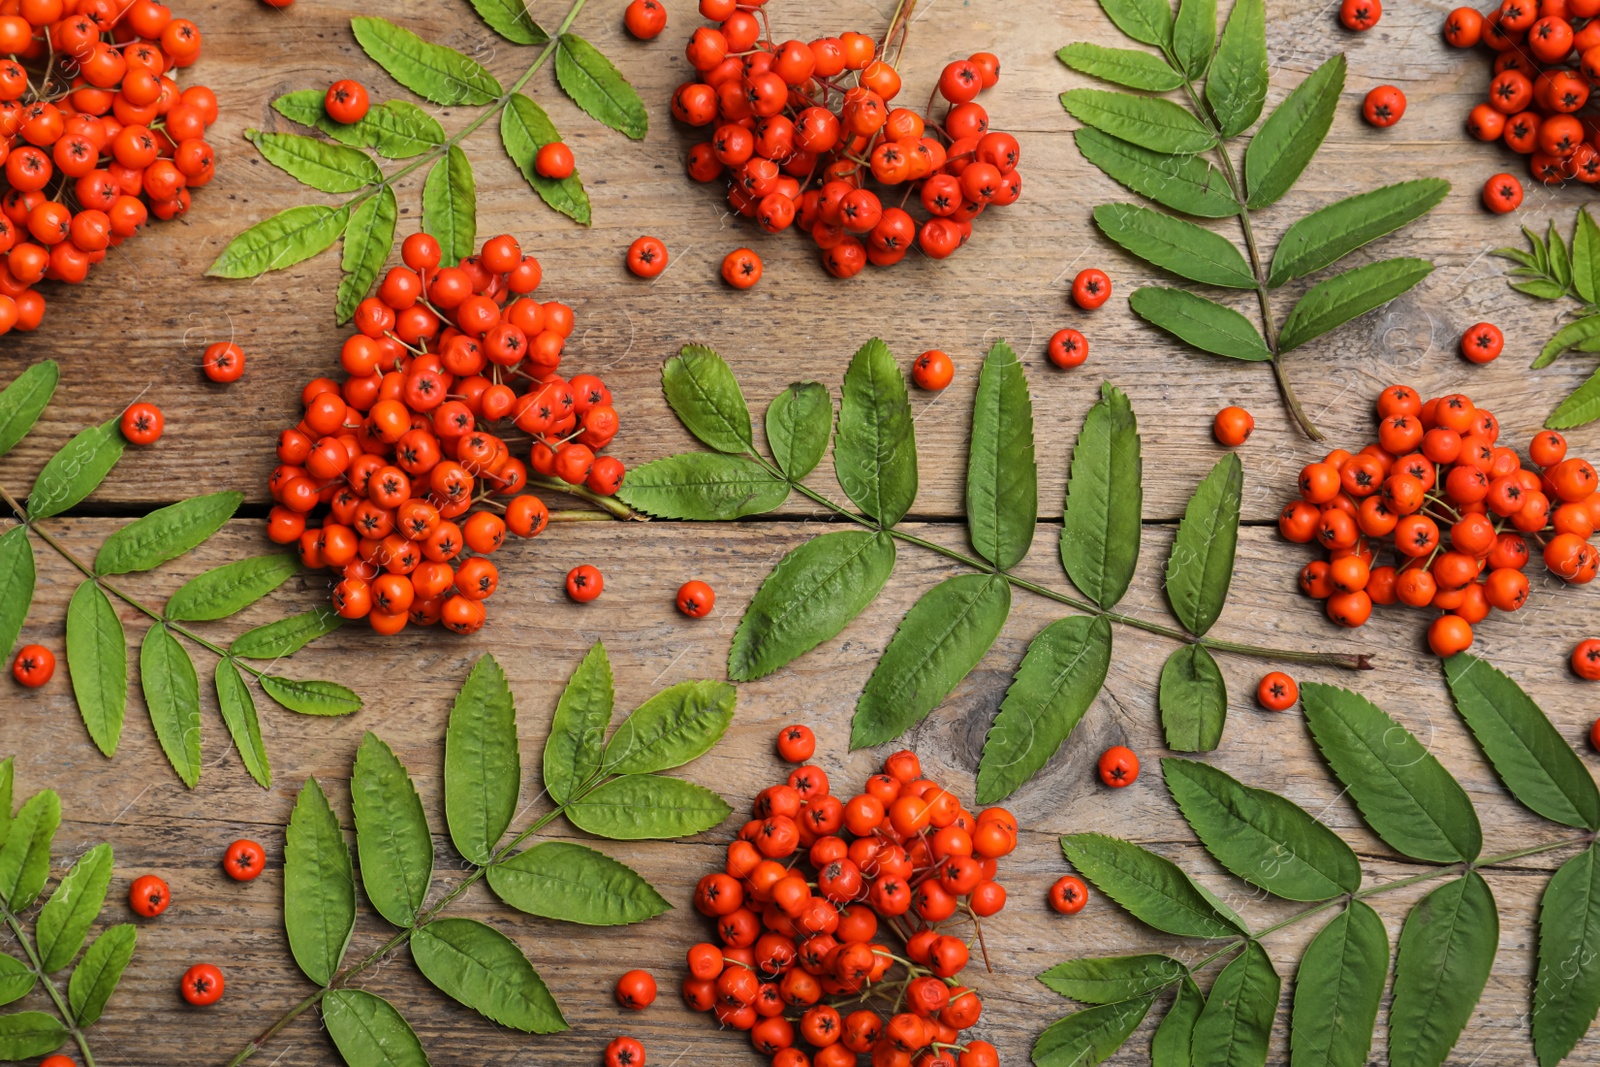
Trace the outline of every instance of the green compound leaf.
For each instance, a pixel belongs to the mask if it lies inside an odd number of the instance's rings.
[[[1219,1067],[1261,1067],[1265,1064],[1279,997],[1281,982],[1265,950],[1256,941],[1250,941],[1242,952],[1217,975],[1205,1004],[1196,1021],[1192,1039],[1197,1063]]]
[[[93,580],[85,580],[75,591],[68,607],[65,631],[67,662],[75,700],[86,729],[101,753],[109,758],[116,753],[125,717],[127,700],[127,643],[122,623],[106,595]]]
[[[81,1027],[87,1027],[98,1021],[133,955],[137,939],[137,929],[131,924],[124,923],[109,927],[96,938],[72,973],[68,987],[69,1004]]]
[[[8,655],[21,634],[34,594],[36,575],[35,562],[26,527],[18,523],[0,537],[0,656]]]
[[[1141,529],[1142,491],[1141,442],[1134,413],[1126,395],[1108,383],[1102,383],[1100,400],[1089,410],[1074,447],[1064,507],[1060,552],[1063,565],[1074,585],[1101,606],[1110,609],[1124,596],[1137,567]]]
[[[539,148],[562,139],[545,112],[531,99],[520,93],[515,93],[501,115],[500,128],[502,143],[508,155],[530,185],[546,204],[582,225],[589,225],[591,218],[591,205],[577,169],[565,179],[551,179],[538,174],[533,164]]]
[[[1140,317],[1189,344],[1209,353],[1247,361],[1271,360],[1272,355],[1258,329],[1238,311],[1184,290],[1156,287],[1145,287],[1135,291],[1129,298],[1130,307]]]
[[[270,593],[299,571],[299,559],[294,553],[277,553],[238,560],[209,570],[188,581],[169,598],[164,613],[166,618],[177,621],[211,621],[231,616]]]
[[[54,360],[45,360],[28,367],[0,392],[0,455],[4,455],[23,439],[35,424],[52,397],[59,380],[59,366]]]
[[[1268,285],[1274,287],[1329,266],[1351,252],[1422,217],[1440,203],[1451,187],[1444,179],[1423,179],[1390,185],[1343,199],[1295,221],[1279,242],[1273,256]]]
[[[342,988],[327,992],[321,1003],[324,1026],[348,1067],[428,1067],[429,1061],[420,1041],[396,1009],[384,999],[360,989]]]
[[[1147,262],[1190,280],[1219,287],[1255,288],[1254,273],[1233,243],[1220,235],[1194,223],[1137,204],[1111,203],[1097,206],[1092,212],[1096,225],[1109,239]]]
[[[97,575],[106,576],[149,570],[194,549],[215,533],[232,517],[243,500],[243,493],[224,492],[189,499],[157,510],[113,532],[102,544],[96,556],[94,569]]]
[[[0,897],[14,914],[26,911],[37,899],[49,877],[51,843],[60,823],[60,802],[57,793],[47,789],[33,795],[25,802],[12,820],[0,853]]]
[[[469,159],[459,147],[452,145],[446,156],[432,166],[424,183],[422,202],[422,229],[437,239],[442,249],[442,262],[455,263],[474,254],[476,247],[476,192],[474,175]]]
[[[447,729],[444,774],[446,819],[453,843],[464,858],[480,866],[489,863],[514,814],[520,787],[520,759],[516,727],[516,708],[503,672],[492,655],[485,655],[476,662],[453,705]]]
[[[1085,126],[1073,132],[1074,140],[1081,154],[1110,177],[1133,191],[1172,210],[1199,217],[1220,218],[1236,215],[1240,208],[1221,171],[1198,156],[1157,152]]]
[[[1191,155],[1208,150],[1215,144],[1215,137],[1193,114],[1179,105],[1163,98],[1138,96],[1114,91],[1090,89],[1074,89],[1061,94],[1061,101],[1066,110],[1081,123],[1109,135],[1156,152]]]
[[[1020,563],[1031,548],[1037,521],[1037,470],[1034,451],[1032,403],[1022,366],[1013,350],[1003,341],[995,344],[984,360],[976,393],[971,431],[966,496],[969,536],[977,553],[1004,571]]]
[[[1034,1043],[1031,1056],[1034,1067],[1091,1067],[1102,1062],[1118,1050],[1143,1020],[1156,998],[1153,993],[1124,1001],[1085,1009],[1062,1018],[1047,1028]]]
[[[338,288],[336,302],[336,319],[341,324],[350,321],[357,307],[377,280],[392,248],[398,212],[396,197],[391,187],[385,185],[378,193],[364,201],[355,209],[345,233],[341,267],[344,272]]]
[[[1224,138],[1234,137],[1249,128],[1260,116],[1268,88],[1269,70],[1265,28],[1265,0],[1239,0],[1232,9],[1215,55],[1210,64],[1205,90],[1206,97]]]
[[[264,789],[271,787],[271,767],[261,732],[253,695],[238,668],[231,659],[218,659],[214,672],[214,681],[221,715],[242,761],[254,780]]]
[[[886,344],[875,337],[857,350],[844,377],[834,455],[835,471],[842,488],[853,503],[884,526],[896,525],[913,505],[919,485],[914,427],[904,378]]]
[[[365,52],[400,84],[433,103],[443,106],[490,104],[505,92],[499,82],[476,61],[452,49],[427,42],[409,30],[377,17],[356,17],[351,19],[352,31]]]
[[[341,716],[351,714],[362,707],[361,698],[345,686],[329,681],[292,679],[266,674],[258,678],[264,692],[277,703],[289,710],[302,714],[320,716]]]
[[[612,63],[590,43],[570,31],[559,38],[555,55],[555,70],[558,83],[569,98],[594,119],[634,140],[641,140],[648,131],[648,114],[638,94]]]
[[[188,788],[195,788],[201,773],[201,725],[197,674],[188,653],[163,625],[157,624],[148,630],[141,646],[140,680],[153,728],[162,749],[176,773]]]
[[[779,467],[792,480],[801,480],[818,466],[825,453],[832,435],[833,415],[832,399],[826,388],[818,382],[792,383],[772,401],[767,410],[765,421],[767,443]]]
[[[351,858],[341,829],[317,780],[310,777],[300,791],[286,831],[283,874],[285,927],[292,954],[303,973],[318,986],[326,986],[338,971],[354,927],[356,907]]]
[[[1210,938],[1234,938],[1244,931],[1241,923],[1171,861],[1130,842],[1092,832],[1062,837],[1062,850],[1075,869],[1136,918],[1160,931],[1179,936]]]
[[[575,826],[597,836],[619,840],[639,840],[684,837],[711,829],[725,820],[732,810],[720,796],[704,787],[679,779],[651,774],[636,774],[614,778],[567,805],[566,815]]]
[[[27,509],[32,520],[39,520],[59,514],[75,506],[97,488],[122,456],[126,443],[119,430],[119,419],[113,419],[103,424],[87,428],[76,435],[49,460],[36,478],[27,501]]]
[[[1296,978],[1290,1038],[1293,1064],[1320,1064],[1329,1067],[1363,1067],[1368,1061],[1374,1026],[1389,967],[1388,935],[1382,920],[1371,907],[1357,899],[1320,931],[1306,948]]]
[[[1396,258],[1373,263],[1338,274],[1316,285],[1297,302],[1287,318],[1280,336],[1280,352],[1287,352],[1389,302],[1414,287],[1434,269],[1429,261],[1412,258]]]
[[[1215,660],[1205,647],[1197,644],[1185,644],[1174,650],[1164,663],[1160,677],[1158,699],[1167,745],[1176,751],[1187,752],[1213,751],[1219,743],[1226,723],[1227,697],[1225,682]]]
[[[637,923],[663,913],[672,907],[636,870],[595,850],[570,842],[546,841],[488,869],[487,881],[500,900],[525,913],[561,921],[594,926],[610,926]]]
[[[230,652],[242,658],[260,660],[278,659],[289,656],[312,641],[340,628],[344,621],[332,611],[324,607],[279,620],[247,631],[232,642]]]
[[[1568,1055],[1587,1032],[1600,1009],[1600,853],[1592,845],[1560,866],[1548,884],[1540,902],[1537,977],[1533,995],[1532,1028],[1535,1053],[1542,1067],[1553,1067]]]
[[[1038,975],[1038,980],[1054,992],[1082,1003],[1094,1005],[1115,1003],[1156,992],[1177,984],[1189,974],[1188,968],[1178,960],[1162,954],[1144,954],[1131,956],[1087,958],[1065,961]]]
[[[102,843],[86,851],[64,876],[39,913],[36,929],[36,942],[42,966],[46,973],[58,972],[72,962],[82,948],[89,929],[101,911],[110,883],[113,865],[111,845]]]
[[[577,667],[559,699],[542,755],[544,789],[556,803],[564,803],[599,770],[604,749],[605,733],[614,711],[614,689],[611,667],[603,643],[596,642]]]
[[[349,220],[349,207],[332,208],[324,205],[304,205],[287,209],[253,226],[233,238],[207,270],[205,276],[235,279],[249,278],[297,264],[329,248],[344,231]]]
[[[753,432],[748,407],[737,380],[728,364],[712,349],[697,345],[685,345],[678,354],[668,359],[662,366],[662,388],[668,402],[683,425],[700,441],[718,452],[741,456],[753,450]]]
[[[1182,76],[1159,57],[1148,52],[1132,49],[1110,48],[1090,43],[1074,43],[1059,50],[1056,58],[1073,70],[1130,88],[1156,92],[1170,91],[1179,87],[1183,82]]]
[[[416,922],[431,882],[434,857],[432,839],[421,801],[407,771],[389,746],[369,731],[364,736],[353,767],[351,796],[362,885],[372,905],[387,921],[398,927],[408,927]]]
[[[443,992],[491,1020],[524,1032],[546,1034],[567,1030],[568,1025],[540,977],[517,944],[497,930],[481,922],[465,918],[443,918],[422,926],[410,940],[411,955],[426,978]]]
[[[325,108],[325,93],[318,90],[303,90],[282,95],[273,101],[272,107],[291,121],[315,128],[342,144],[358,148],[370,148],[387,159],[413,158],[443,144],[446,138],[443,128],[431,114],[410,101],[390,100],[371,106],[363,118],[354,123],[339,123],[327,116]]]
[[[523,0],[471,0],[472,5],[479,15],[494,31],[513,43],[527,46],[544,44],[549,40],[546,32],[533,21]]]
[[[789,497],[790,486],[787,480],[777,477],[756,461],[739,456],[695,452],[663,457],[630,470],[616,497],[633,508],[660,518],[706,521],[726,521],[774,510]]]
[[[1489,886],[1475,870],[1465,876],[1439,886],[1417,903],[1406,919],[1399,938],[1389,1024],[1389,1063],[1394,1067],[1437,1067],[1445,1061],[1464,1029],[1486,985],[1498,945],[1499,917]]]
[[[1320,146],[1331,125],[1345,80],[1346,60],[1340,53],[1326,61],[1289,94],[1274,110],[1250,142],[1245,155],[1245,175],[1249,209],[1259,210],[1277,201],[1291,188]]]
[[[1573,321],[1562,327],[1542,349],[1539,355],[1531,365],[1535,370],[1549,365],[1565,352],[1574,348],[1583,348],[1600,339],[1600,315],[1589,315]]]
[[[1226,604],[1235,560],[1243,487],[1242,463],[1236,454],[1230,453],[1220,460],[1199,484],[1190,499],[1176,533],[1165,571],[1165,589],[1175,615],[1191,633],[1201,637],[1213,626]]]
[[[1555,409],[1544,423],[1546,428],[1557,429],[1568,429],[1588,424],[1600,418],[1600,368]]]
[[[304,184],[323,192],[336,194],[351,193],[382,182],[383,174],[371,157],[358,149],[298,134],[266,132],[247,128],[244,138],[254,144],[266,160]]]

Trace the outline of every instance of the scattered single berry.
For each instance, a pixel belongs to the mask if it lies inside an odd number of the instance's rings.
[[[30,644],[22,647],[18,652],[13,662],[12,673],[17,682],[28,688],[39,688],[48,683],[53,676],[56,664],[56,658],[49,648],[36,644]]]
[[[1391,85],[1381,85],[1369,91],[1363,101],[1362,112],[1364,119],[1374,127],[1385,128],[1395,125],[1403,116],[1406,108],[1406,99],[1402,91]],[[1363,3],[1375,3],[1377,0],[1359,0]]]
[[[615,988],[615,996],[619,1004],[623,1007],[635,1010],[642,1010],[650,1005],[656,998],[657,988],[654,978],[648,971],[636,969],[627,972],[620,977]]]
[[[1083,879],[1075,875],[1065,875],[1058,879],[1050,888],[1048,898],[1051,908],[1062,914],[1075,914],[1081,911],[1087,903],[1088,889]]]
[[[265,855],[262,846],[256,842],[248,839],[239,839],[230,844],[225,853],[223,864],[226,873],[236,881],[246,881],[253,880],[261,874],[265,866]]]
[[[1294,679],[1284,672],[1275,671],[1267,674],[1259,682],[1256,694],[1258,702],[1265,708],[1272,711],[1283,711],[1293,706],[1299,695],[1298,685]]]
[[[749,289],[759,281],[762,275],[762,262],[755,252],[747,248],[740,248],[731,252],[724,258],[721,269],[722,278],[730,285],[739,289]]]
[[[1057,331],[1050,339],[1047,349],[1048,358],[1054,365],[1063,369],[1069,369],[1083,364],[1087,359],[1089,347],[1085,336],[1075,329],[1068,328]]]
[[[690,618],[702,618],[710,614],[715,604],[716,597],[713,588],[706,582],[699,580],[692,580],[682,585],[676,594],[676,604],[679,611]]]
[[[801,764],[809,760],[815,752],[816,740],[813,731],[807,726],[797,724],[784,727],[778,734],[777,743],[777,750],[780,757],[787,762]]]
[[[668,252],[663,242],[656,237],[643,236],[636,239],[630,246],[626,259],[628,269],[638,277],[649,279],[657,277],[665,270],[668,263]]]
[[[1502,173],[1493,176],[1487,180],[1483,188],[1482,197],[1483,203],[1492,213],[1503,214],[1516,210],[1522,203],[1524,194],[1521,184],[1512,174]]]
[[[1358,32],[1364,32],[1377,24],[1381,18],[1382,10],[1380,0],[1343,0],[1339,10],[1340,21],[1348,29]]]
[[[1122,788],[1136,780],[1139,772],[1139,762],[1135,753],[1125,746],[1118,745],[1107,749],[1098,760],[1098,773],[1104,784],[1113,788]]]
[[[590,565],[581,565],[569,571],[565,583],[568,596],[577,603],[588,603],[598,598],[602,594],[604,583],[603,575],[598,569]]]
[[[649,40],[655,38],[664,30],[667,24],[667,12],[660,0],[631,0],[624,12],[624,23],[629,33],[638,40]]]
[[[162,435],[164,428],[164,415],[156,406],[147,402],[138,402],[129,406],[122,415],[120,426],[124,438],[131,444],[142,446],[154,444]]]
[[[132,882],[129,892],[129,906],[137,915],[147,918],[151,918],[161,915],[170,905],[170,892],[164,880],[154,875],[145,875],[137,878]]]
[[[224,991],[224,976],[216,966],[209,964],[198,964],[188,969],[181,978],[180,989],[184,999],[194,1006],[209,1006],[221,999]]]
[[[1251,414],[1242,407],[1230,406],[1219,410],[1214,419],[1213,430],[1216,441],[1228,447],[1237,447],[1245,443],[1253,431],[1255,423]]]
[[[370,103],[367,90],[359,82],[349,79],[343,79],[333,83],[327,91],[325,99],[325,109],[329,117],[338,123],[347,125],[359,122],[367,115]]]
[[[644,1067],[646,1060],[644,1046],[637,1040],[628,1036],[614,1038],[607,1046],[604,1053],[605,1067]]]
[[[1101,270],[1091,268],[1080,271],[1074,279],[1071,290],[1072,298],[1079,308],[1090,310],[1100,308],[1111,296],[1111,283],[1109,277]]]
[[[572,152],[562,141],[548,143],[540,147],[535,158],[535,170],[542,177],[553,180],[563,180],[571,176],[575,169],[575,160]]]
[[[1499,356],[1503,350],[1504,340],[1502,331],[1494,325],[1486,322],[1481,322],[1467,329],[1460,340],[1460,350],[1463,356],[1472,363],[1482,364],[1490,362]]]
[[[217,383],[230,383],[236,381],[242,376],[245,365],[245,355],[238,345],[231,342],[217,342],[207,346],[203,356],[202,368],[207,378]]]
[[[954,376],[954,366],[949,356],[941,350],[930,350],[921,354],[913,363],[912,378],[919,388],[931,391],[941,391],[950,385]]]
[[[77,1067],[76,1063],[70,1057],[60,1054],[53,1054],[40,1061],[39,1067]]]
[[[1591,638],[1579,642],[1573,649],[1570,660],[1572,670],[1579,677],[1586,680],[1600,680],[1600,639]]]

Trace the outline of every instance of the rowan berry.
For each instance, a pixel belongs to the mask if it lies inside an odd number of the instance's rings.
[[[1488,179],[1483,188],[1482,198],[1485,206],[1493,213],[1502,214],[1516,210],[1521,205],[1523,198],[1523,190],[1519,181],[1513,175],[1502,173]]]
[[[1075,277],[1071,289],[1072,298],[1079,308],[1091,310],[1101,307],[1111,296],[1111,281],[1103,271],[1093,268],[1080,271]]]
[[[1436,656],[1445,658],[1465,650],[1471,646],[1473,639],[1472,626],[1463,618],[1454,614],[1445,614],[1435,619],[1428,629],[1427,636],[1429,646]]]
[[[762,275],[762,263],[758,255],[748,248],[741,248],[729,253],[723,260],[721,270],[722,277],[729,285],[739,289],[749,289],[759,281]]]
[[[1127,747],[1119,745],[1107,749],[1101,756],[1098,762],[1098,772],[1103,784],[1113,788],[1122,788],[1132,783],[1137,778],[1139,771],[1139,762],[1135,753]]]
[[[198,964],[189,968],[182,977],[180,991],[185,1000],[195,1006],[209,1006],[220,1000],[224,991],[224,975],[216,966],[209,964]]]
[[[1075,875],[1065,875],[1056,881],[1051,887],[1048,894],[1048,901],[1053,910],[1063,914],[1075,914],[1083,909],[1088,900],[1088,888],[1083,879]]]
[[[631,0],[624,12],[624,23],[629,33],[637,39],[648,40],[655,38],[665,29],[667,22],[667,13],[665,7],[657,0]]]
[[[604,1059],[606,1067],[643,1067],[646,1062],[646,1054],[643,1045],[637,1040],[628,1036],[622,1036],[611,1040],[605,1048]]]
[[[1482,36],[1484,24],[1484,18],[1476,9],[1468,7],[1460,7],[1451,11],[1447,16],[1444,27],[1444,35],[1447,42],[1456,48],[1470,48],[1478,44]]]
[[[569,598],[578,603],[587,603],[596,599],[601,595],[604,585],[603,575],[598,569],[590,565],[581,565],[570,570],[566,578],[566,590]]]
[[[170,892],[164,880],[154,875],[144,875],[135,879],[129,887],[129,906],[137,915],[147,918],[153,918],[163,913],[170,905]]]
[[[1057,331],[1051,338],[1047,348],[1047,356],[1053,364],[1063,369],[1069,369],[1083,364],[1087,359],[1089,347],[1085,336],[1075,329],[1068,328]]]
[[[709,584],[699,580],[691,580],[680,587],[675,598],[676,606],[681,613],[691,618],[702,618],[709,615],[715,604],[715,592]]]
[[[1471,362],[1481,364],[1490,362],[1499,356],[1503,348],[1504,340],[1501,330],[1492,324],[1484,322],[1474,325],[1463,334],[1460,344],[1462,356]]]
[[[1398,88],[1390,85],[1383,85],[1370,90],[1365,96],[1362,107],[1362,115],[1369,124],[1381,128],[1386,128],[1395,124],[1402,118],[1406,108],[1406,98]],[[1375,4],[1377,0],[1346,0],[1346,3]]]
[[[1587,680],[1600,680],[1600,639],[1591,638],[1579,642],[1573,649],[1570,659],[1571,668],[1578,677]]]
[[[653,237],[645,236],[636,239],[630,246],[626,258],[628,269],[638,277],[652,279],[658,276],[666,269],[668,262],[668,253],[664,243]],[[656,0],[635,0],[635,3],[646,2],[654,3]]]
[[[615,995],[619,1004],[623,1007],[635,1010],[643,1010],[656,1000],[657,988],[653,977],[649,972],[636,968],[625,973],[618,979],[615,989]]]
[[[1382,11],[1380,0],[1343,0],[1339,10],[1340,21],[1348,29],[1362,33],[1377,24],[1381,17]]]
[[[223,867],[230,877],[237,881],[249,881],[259,876],[265,868],[265,854],[261,845],[249,839],[239,839],[229,845],[224,856]]]
[[[53,1054],[40,1061],[39,1067],[78,1067],[70,1057],[60,1054]]]
[[[575,161],[572,151],[562,142],[548,142],[540,147],[535,157],[534,165],[536,173],[544,178],[557,181],[564,180],[572,175],[575,169]]]
[[[1230,406],[1219,410],[1214,419],[1213,432],[1217,441],[1227,447],[1238,447],[1248,439],[1254,428],[1254,421],[1250,413],[1241,407]]]
[[[912,378],[920,388],[931,391],[941,391],[951,384],[954,374],[953,362],[947,354],[939,350],[930,350],[923,353],[914,361],[912,369]]]
[[[369,111],[369,97],[366,89],[358,82],[348,79],[343,79],[333,83],[327,91],[324,103],[328,116],[336,122],[342,124],[352,124],[361,121]]]
[[[137,402],[126,409],[121,417],[120,428],[123,436],[129,443],[140,446],[147,446],[155,443],[162,435],[164,428],[164,415],[156,406],[147,402]]]

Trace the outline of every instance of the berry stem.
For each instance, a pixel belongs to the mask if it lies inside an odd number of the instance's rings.
[[[554,478],[529,474],[527,484],[576,497],[593,504],[619,519],[642,522],[649,521],[647,516],[633,510],[614,497],[597,494],[581,485],[576,485]],[[578,513],[565,513],[573,515]]]

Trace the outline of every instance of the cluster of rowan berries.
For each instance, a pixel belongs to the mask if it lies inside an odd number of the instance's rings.
[[[989,206],[1008,206],[1021,196],[1017,139],[989,129],[988,113],[974,98],[999,80],[999,59],[983,52],[947,64],[931,98],[942,97],[950,106],[939,119],[889,104],[901,92],[901,77],[873,38],[854,32],[810,41],[771,41],[764,0],[700,0],[699,13],[719,25],[697,28],[685,50],[697,78],[679,86],[671,98],[672,115],[691,126],[714,128],[710,139],[689,149],[688,174],[699,182],[727,181],[729,204],[771,234],[796,226],[821,248],[823,266],[836,277],[852,277],[866,265],[888,266],[901,261],[915,244],[932,258],[946,258],[971,235],[972,221]],[[918,200],[929,217],[921,225],[901,206],[888,206],[868,184],[869,177],[904,202],[920,186]]]
[[[1500,428],[1495,415],[1460,393],[1424,400],[1412,387],[1393,384],[1378,397],[1378,439],[1354,455],[1340,448],[1300,471],[1300,499],[1285,505],[1278,528],[1291,542],[1319,544],[1329,557],[1312,561],[1301,570],[1300,586],[1307,595],[1327,601],[1328,618],[1345,627],[1365,624],[1374,606],[1398,603],[1441,612],[1428,627],[1428,644],[1438,656],[1449,656],[1472,645],[1472,628],[1494,609],[1507,612],[1521,609],[1530,592],[1524,569],[1530,557],[1530,539],[1540,548],[1548,571],[1571,584],[1594,580],[1600,556],[1588,540],[1600,522],[1600,502],[1594,466],[1582,459],[1566,457],[1566,440],[1556,431],[1542,431],[1529,443],[1530,467],[1509,447],[1498,443]],[[1397,565],[1374,566],[1377,546],[1391,538]]]
[[[1528,156],[1530,173],[1536,180],[1553,185],[1574,179],[1589,184],[1600,182],[1600,127],[1579,116],[1600,74],[1600,0],[1504,0],[1486,16],[1471,7],[1458,7],[1447,15],[1442,33],[1450,44],[1465,49],[1482,43],[1496,53],[1486,101],[1473,107],[1466,120],[1469,133],[1481,141],[1501,140],[1513,151]],[[1498,212],[1513,210],[1522,200],[1522,189],[1510,175],[1497,175],[1484,190],[1485,205]]]
[[[752,1044],[778,1067],[854,1067],[859,1053],[880,1067],[996,1067],[999,1058],[992,1044],[960,1036],[980,1018],[978,994],[956,981],[969,959],[969,940],[948,931],[959,913],[975,935],[978,919],[1000,911],[1007,895],[995,878],[997,861],[1015,848],[1017,827],[1011,814],[997,807],[972,815],[955,795],[923,776],[917,755],[906,750],[892,754],[860,793],[844,801],[831,794],[826,772],[808,763],[816,744],[810,728],[790,725],[778,735],[779,756],[802,765],[755,797],[752,818],[728,847],[725,870],[702,877],[693,896],[696,909],[716,922],[716,942],[691,947],[682,997],[696,1011],[713,1012],[722,1025],[749,1032]],[[886,933],[903,946],[903,956],[879,941]],[[893,1007],[885,1014],[867,1005],[875,996]]]
[[[498,571],[489,558],[509,532],[525,539],[542,533],[550,514],[541,499],[526,492],[530,470],[606,496],[617,491],[625,472],[620,459],[598,455],[619,429],[610,391],[599,377],[582,373],[567,380],[558,374],[563,347],[574,326],[574,312],[565,304],[532,299],[543,272],[508,234],[488,239],[478,255],[442,267],[439,242],[420,232],[402,242],[403,266],[394,267],[355,311],[356,332],[342,346],[343,383],[319,377],[304,387],[302,421],[281,434],[269,488],[275,503],[268,516],[268,537],[280,544],[297,544],[304,565],[339,572],[331,597],[339,616],[366,619],[381,634],[435,622],[463,635],[480,629],[486,618],[483,601],[497,589]],[[511,455],[513,444],[529,445],[527,462]],[[527,436],[507,441],[509,430]]]
[[[212,180],[215,155],[203,135],[218,114],[216,96],[202,85],[180,91],[171,73],[194,62],[202,48],[199,28],[154,0],[6,0],[0,8],[0,163],[5,164],[0,223],[0,332],[37,329],[45,312],[45,298],[32,287],[44,279],[76,284],[115,246],[138,231],[152,214],[164,221],[186,213],[192,189]]]

